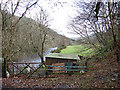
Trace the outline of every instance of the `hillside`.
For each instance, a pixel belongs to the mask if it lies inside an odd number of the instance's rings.
[[[13,42],[12,43],[11,52],[15,52],[14,57],[13,55],[12,59],[16,59],[20,57],[21,56],[25,55],[30,56],[28,55],[35,53],[33,54],[37,53],[36,50],[41,50],[41,45],[44,35],[44,33],[47,33],[45,40],[44,47],[44,51],[48,50],[50,48],[54,47],[58,47],[62,45],[68,46],[66,45],[71,45],[71,42],[72,40],[64,36],[60,35],[56,32],[49,28],[43,25],[40,25],[40,26],[39,30],[38,27],[39,23],[36,21],[32,19],[25,17],[23,17],[17,25],[16,25],[13,36],[12,35],[13,40],[12,40]],[[3,50],[3,56],[4,56],[6,52],[6,48],[8,47],[8,42],[10,35],[9,29],[6,30],[7,31],[2,31],[3,33],[2,32],[3,46],[4,46],[2,52]],[[7,23],[7,27],[9,28],[11,23],[11,20],[8,20]],[[15,16],[17,17],[14,17],[14,21],[15,20],[19,17]],[[0,16],[0,22],[2,18]],[[3,24],[1,23],[0,23],[1,26]],[[45,29],[42,31],[40,30]]]

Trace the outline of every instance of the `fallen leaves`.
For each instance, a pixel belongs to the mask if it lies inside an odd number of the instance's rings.
[[[88,67],[88,72],[85,73],[81,75],[74,75],[74,74],[70,76],[68,75],[49,75],[47,78],[43,77],[39,78],[33,77],[35,78],[26,79],[24,75],[23,77],[21,76],[17,77],[17,76],[10,78],[3,78],[2,82],[3,86],[9,87],[20,88],[35,88],[33,87],[42,88],[117,88],[119,87],[117,79],[118,77],[119,70],[117,64],[113,63],[112,64],[108,64],[106,65],[107,62],[102,62],[104,63],[98,62],[96,63],[90,63],[95,65],[93,66],[95,67],[90,67],[90,70]]]

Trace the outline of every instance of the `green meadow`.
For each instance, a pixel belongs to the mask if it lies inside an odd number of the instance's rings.
[[[64,49],[62,49],[60,53],[67,54],[80,55],[85,57],[94,55],[95,53],[94,54],[94,50],[90,45],[84,44],[79,45],[68,46]]]

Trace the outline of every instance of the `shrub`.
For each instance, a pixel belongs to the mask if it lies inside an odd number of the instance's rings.
[[[51,53],[60,53],[62,49],[65,49],[67,47],[63,45],[59,47],[58,46],[57,50],[51,51]]]
[[[111,51],[113,46],[113,40],[109,40],[105,46],[102,46],[97,49],[96,52],[95,56],[98,57],[100,57],[103,56],[101,57],[106,56],[110,53],[108,52]]]

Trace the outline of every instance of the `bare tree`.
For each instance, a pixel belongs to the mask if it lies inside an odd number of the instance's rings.
[[[43,10],[40,6],[37,13],[36,11],[35,21],[32,25],[37,33],[33,32],[34,33],[30,33],[31,43],[31,45],[34,49],[35,53],[37,53],[40,57],[42,62],[44,62],[44,59],[43,61],[44,57],[45,47],[47,41],[46,41],[48,37],[47,36],[48,32],[48,28],[49,24],[48,26],[49,19],[48,21],[48,16],[45,10]],[[33,35],[34,34],[36,35]]]
[[[119,8],[120,2],[116,2],[115,1],[111,2],[107,2],[107,8],[106,13],[104,13],[102,17],[104,18],[105,24],[104,22],[106,30],[106,31],[108,34],[109,32],[112,37],[111,41],[113,38],[113,42],[112,49],[115,49],[116,53],[115,53],[117,57],[117,62],[119,62],[119,57],[120,57],[119,53],[120,53],[119,49],[120,47],[119,42],[120,44],[120,38],[119,40],[120,36],[120,35],[119,31],[120,33],[119,26],[120,28],[119,23],[119,18],[120,14],[119,16],[120,11],[119,13],[120,7]],[[98,10],[99,14],[101,11]],[[97,4],[96,7],[97,9]],[[99,15],[98,17],[100,17]]]
[[[95,30],[95,26],[93,20],[95,21],[95,19],[89,15],[93,14],[90,12],[93,12],[94,7],[94,3],[90,2],[92,3],[85,3],[85,2],[81,4],[81,2],[79,2],[75,4],[79,7],[77,8],[81,8],[78,10],[77,9],[78,14],[77,15],[74,19],[73,18],[70,24],[70,26],[72,29],[72,31],[80,35],[81,37],[86,39],[89,43],[90,44],[92,44],[95,48],[96,46],[95,45],[91,40],[89,35],[94,33],[93,32],[92,30]],[[82,10],[84,11],[81,11]]]
[[[78,14],[72,21],[70,25],[72,28],[73,32],[75,32],[81,36],[82,37],[86,38],[90,44],[91,43],[92,45],[96,45],[95,44],[90,37],[90,34],[93,34],[96,39],[102,47],[99,48],[104,48],[102,52],[115,49],[116,50],[117,62],[119,59],[119,42],[120,42],[119,37],[120,37],[119,30],[119,2],[114,2],[116,1],[110,2],[105,2],[102,0],[100,3],[99,0],[97,1],[99,2],[95,2],[85,3],[85,2],[81,4],[81,2],[79,2],[75,5],[77,5],[79,9],[78,10]],[[84,11],[79,11],[82,10]]]
[[[30,8],[37,4],[38,0],[32,1],[34,0],[27,1],[19,0],[15,1],[11,0],[4,1],[2,0],[0,6],[0,12],[2,16],[2,31],[7,32],[8,32],[8,36],[9,40],[8,41],[6,47],[3,47],[4,53],[3,52],[4,61],[4,65],[7,64],[8,61],[11,61],[12,63],[11,57],[12,59],[12,55],[15,55],[13,54],[17,52],[12,52],[13,50],[12,51],[13,37],[15,29],[16,26],[19,22],[25,15]],[[17,14],[20,13],[18,18],[15,19],[15,15]],[[4,42],[4,32],[2,37],[3,39],[3,44]],[[4,72],[6,76],[6,68],[4,68],[5,70]],[[22,11],[20,10],[23,9]],[[24,7],[21,7],[22,6]]]
[[[117,12],[116,3],[114,3],[114,2],[110,4],[110,2],[105,3],[103,2],[94,2],[86,3],[84,2],[83,4],[79,3],[77,3],[77,6],[80,8],[84,8],[82,9],[84,11],[79,11],[80,9],[78,11],[78,14],[72,21],[71,26],[73,28],[74,32],[78,33],[81,37],[85,37],[89,40],[87,41],[93,44],[91,45],[94,45],[94,42],[91,41],[89,37],[90,37],[90,34],[94,34],[98,41],[101,45],[105,46],[109,43],[107,41],[112,39],[113,38],[115,44],[116,42],[116,22],[115,24],[116,20],[116,16]]]

